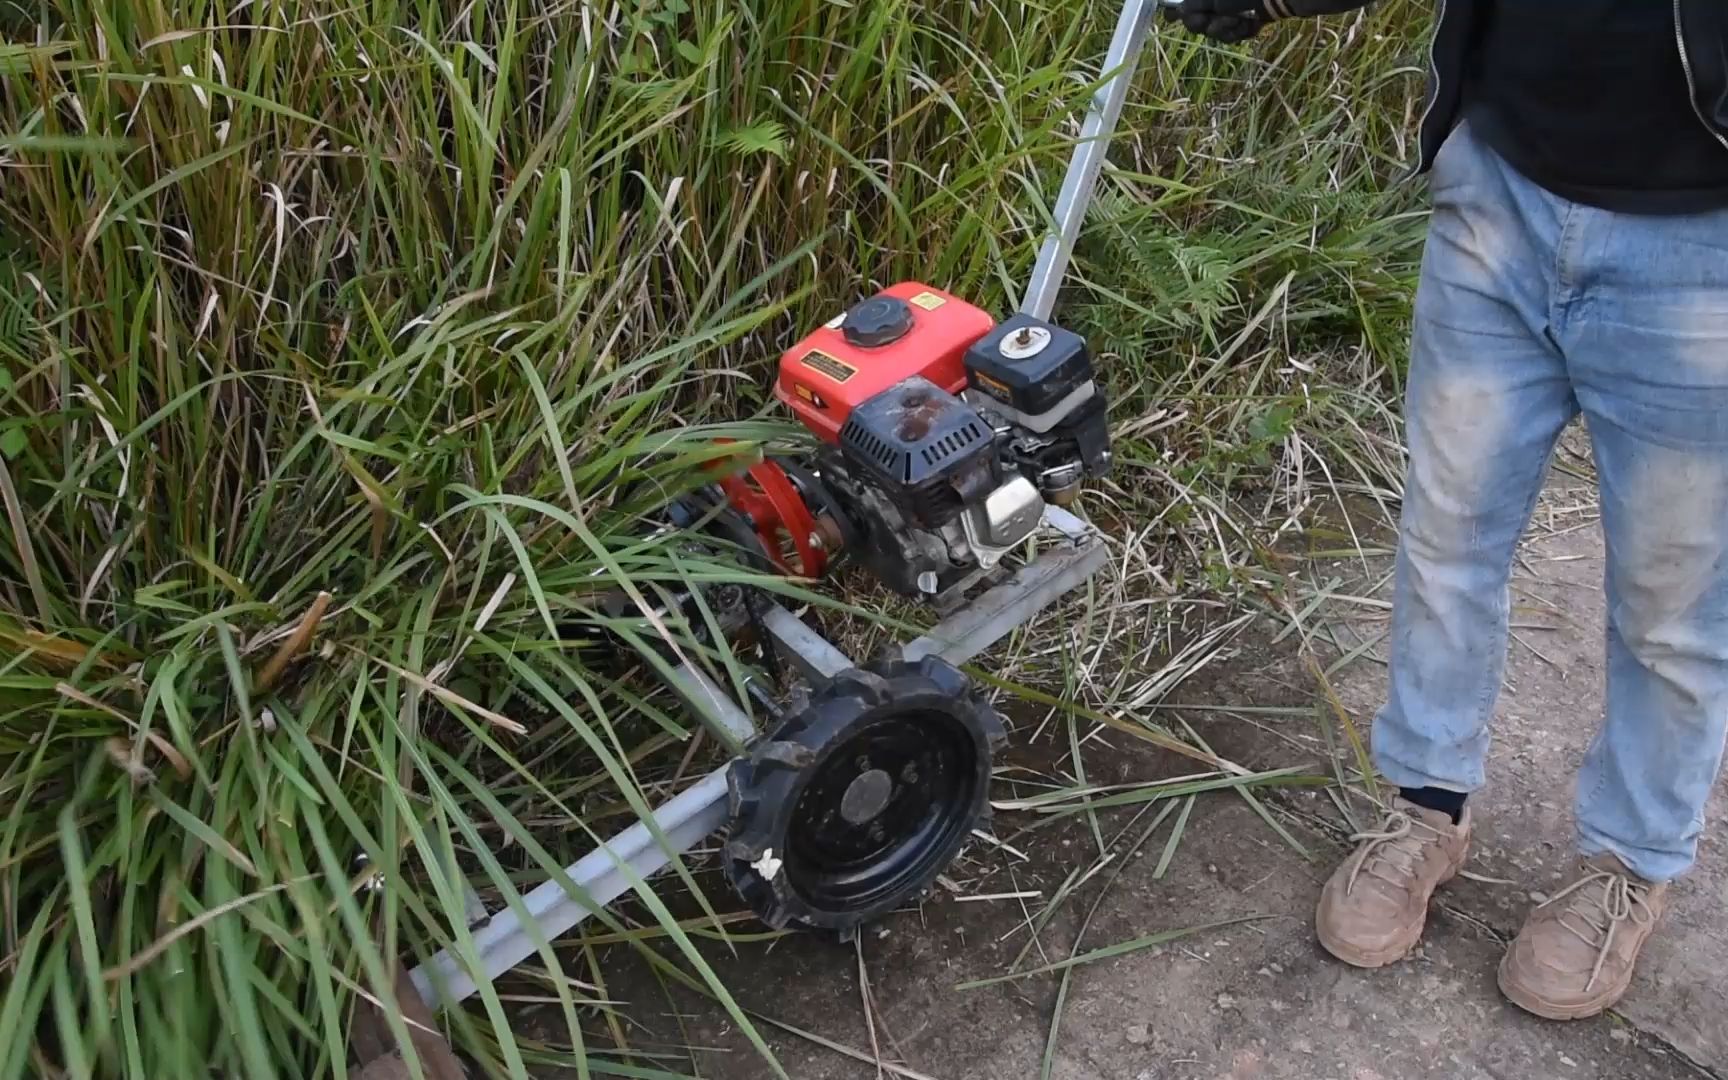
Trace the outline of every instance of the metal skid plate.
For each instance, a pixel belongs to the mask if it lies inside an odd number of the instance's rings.
[[[933,654],[959,667],[1026,622],[1052,602],[1082,584],[1102,567],[1108,555],[1102,540],[1090,526],[1069,511],[1053,505],[1044,508],[1043,523],[1061,534],[1068,543],[1048,549],[1007,579],[952,610],[927,633],[902,647],[903,658],[914,661]]]
[[[551,941],[631,889],[631,874],[642,880],[670,863],[669,855],[644,824],[633,825],[570,866],[564,871],[582,893],[573,897],[558,880],[549,879],[523,895],[523,905],[532,925],[524,922],[515,911],[503,910],[472,931],[479,976],[490,983],[538,951],[540,941]],[[727,814],[727,770],[722,766],[656,809],[654,817],[658,829],[678,851],[688,850],[725,825]],[[423,1001],[459,1002],[477,991],[476,976],[457,954],[446,948],[409,974]]]
[[[557,879],[545,881],[522,897],[528,923],[514,910],[502,909],[472,931],[473,959],[445,948],[409,974],[423,1000],[454,1004],[475,993],[479,979],[490,982],[534,955],[543,941],[551,941],[631,889],[633,880],[645,879],[719,829],[728,817],[727,769],[723,765],[661,806],[653,815],[656,828],[670,843],[664,847],[644,822],[632,825],[564,870],[578,892],[572,895]],[[1108,555],[1102,538],[1077,517],[1057,507],[1047,507],[1044,522],[1064,537],[1005,580],[957,609],[901,650],[908,661],[935,654],[957,666],[969,661],[1068,592],[1080,586],[1103,566]],[[776,605],[765,610],[762,623],[778,649],[809,682],[820,683],[853,666],[852,660],[790,612]],[[752,720],[707,675],[688,665],[678,668],[671,684],[693,709],[742,742],[754,735]]]

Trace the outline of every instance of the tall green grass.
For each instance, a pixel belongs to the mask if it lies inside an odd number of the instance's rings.
[[[496,908],[653,803],[698,726],[641,678],[651,654],[618,654],[598,594],[743,573],[645,536],[641,521],[701,474],[722,435],[749,445],[786,434],[763,391],[777,349],[861,291],[910,275],[1010,307],[1031,257],[1115,10],[1089,0],[1002,3],[445,0],[212,4],[199,0],[10,0],[0,11],[0,808],[0,1076],[347,1076],[345,1032],[357,1002],[387,995],[393,959],[466,946],[464,882]],[[1101,513],[1155,525],[1186,576],[1233,589],[1256,544],[1312,497],[1312,480],[1377,491],[1391,472],[1381,447],[1418,225],[1398,174],[1419,20],[1395,5],[1371,20],[1286,29],[1250,54],[1160,34],[1150,49],[1064,312],[1103,349],[1120,429],[1119,479],[1099,493]],[[449,1018],[451,1039],[493,1076],[555,1058],[600,1076],[617,1061],[587,970],[548,945],[533,969],[564,1022],[557,1051],[513,1037],[511,1007],[491,987]],[[696,884],[684,866],[636,892],[681,948],[679,964],[644,950],[669,976],[706,987],[748,1032],[751,1026],[656,895]],[[736,660],[700,650],[684,626],[630,624],[636,641],[662,636],[726,677]]]

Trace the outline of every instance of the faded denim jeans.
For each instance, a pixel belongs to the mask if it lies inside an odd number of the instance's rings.
[[[1576,814],[1582,855],[1612,852],[1646,880],[1667,881],[1691,868],[1728,729],[1728,212],[1662,217],[1622,215],[1561,200],[1523,178],[1463,127],[1444,146],[1431,171],[1434,211],[1418,292],[1406,408],[1410,456],[1395,577],[1389,697],[1372,733],[1376,767],[1394,785],[1472,791],[1483,785],[1490,726],[1507,651],[1510,570],[1561,430],[1582,412],[1598,471],[1607,563],[1606,714],[1577,777]]]

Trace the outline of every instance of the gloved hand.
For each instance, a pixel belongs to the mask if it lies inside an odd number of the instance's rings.
[[[1167,7],[1163,10],[1168,17],[1179,20],[1188,31],[1225,43],[1235,43],[1255,37],[1271,17],[1263,6],[1263,0],[1184,0],[1179,9]]]
[[[1164,7],[1166,15],[1180,20],[1189,31],[1229,44],[1253,38],[1268,23],[1276,19],[1334,13],[1365,5],[1366,0],[1184,0],[1180,8]]]

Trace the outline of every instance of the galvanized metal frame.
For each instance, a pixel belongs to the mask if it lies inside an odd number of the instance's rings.
[[[1053,214],[1053,229],[1043,242],[1019,311],[1042,320],[1050,318],[1100,172],[1105,162],[1110,137],[1118,123],[1151,22],[1160,7],[1180,9],[1180,0],[1125,0],[1102,70],[1109,75],[1096,91],[1081,128],[1079,139],[1060,189]]]

